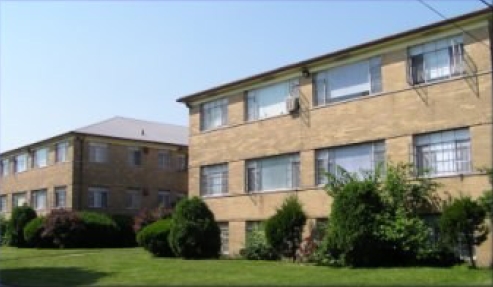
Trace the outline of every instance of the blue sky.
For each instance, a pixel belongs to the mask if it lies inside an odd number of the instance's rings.
[[[113,1],[0,1],[0,150],[4,151],[118,115],[183,125],[188,125],[187,108],[175,102],[176,98],[243,77],[401,31],[441,20],[441,18],[416,1],[403,1]],[[449,1],[426,1],[449,17],[486,7],[479,0]]]

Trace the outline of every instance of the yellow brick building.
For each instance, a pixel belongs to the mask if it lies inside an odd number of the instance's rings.
[[[488,10],[482,10],[296,63],[180,98],[179,102],[185,103],[189,109],[190,123],[189,166],[189,192],[191,196],[202,196],[220,223],[223,234],[223,251],[235,256],[244,245],[246,234],[253,225],[270,217],[287,196],[297,193],[312,224],[318,219],[327,218],[332,200],[323,189],[322,172],[340,166],[352,171],[371,170],[379,161],[412,162],[418,170],[429,169],[432,177],[442,184],[441,194],[456,196],[459,192],[476,197],[491,187],[486,175],[478,169],[492,166],[492,106],[491,15]],[[491,264],[492,242],[490,238],[476,250],[477,261],[483,265]]]

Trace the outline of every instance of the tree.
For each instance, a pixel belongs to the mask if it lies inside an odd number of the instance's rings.
[[[14,208],[9,224],[8,232],[9,244],[12,246],[22,247],[25,246],[24,233],[24,228],[29,222],[37,217],[36,213],[31,207],[27,206],[23,206]]]
[[[268,242],[278,253],[291,258],[295,261],[296,259],[296,252],[301,244],[303,227],[306,222],[306,216],[298,199],[296,196],[290,196],[284,200],[282,205],[273,216],[268,219],[265,226],[265,234]]]
[[[204,202],[199,197],[194,197],[189,199],[183,199],[177,204],[176,209],[172,217],[172,224],[169,237],[169,243],[175,255],[188,259],[192,259],[215,258],[219,257],[221,243],[219,227],[215,219],[213,214]]]
[[[445,206],[440,221],[440,228],[444,241],[456,247],[462,240],[468,250],[471,267],[476,268],[476,264],[472,254],[473,254],[474,246],[480,244],[486,240],[488,232],[488,229],[485,223],[486,212],[480,204],[469,197],[463,197],[459,198],[453,199],[451,203]]]

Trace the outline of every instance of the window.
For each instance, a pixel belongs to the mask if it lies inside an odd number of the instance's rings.
[[[15,158],[15,172],[18,173],[23,172],[27,170],[27,154],[24,153],[24,154],[17,155]]]
[[[108,190],[107,188],[97,187],[90,187],[88,192],[89,198],[89,207],[96,208],[106,208],[108,205]]]
[[[440,240],[440,230],[439,223],[440,215],[438,214],[428,214],[420,216],[423,221],[429,230],[429,235],[428,242],[431,246],[435,247],[439,244]]]
[[[205,103],[201,105],[201,130],[207,130],[223,126],[227,124],[228,112],[228,99],[220,99]]]
[[[296,79],[273,84],[248,91],[246,96],[247,102],[247,120],[249,121],[272,117],[278,115],[287,114],[286,99],[289,97],[298,97],[297,93],[299,81]]]
[[[179,171],[186,171],[187,169],[187,156],[183,154],[178,154],[175,156],[176,166],[176,170]]]
[[[5,213],[3,212],[7,212],[7,197],[6,195],[2,195],[1,197],[0,195],[0,212]]]
[[[448,78],[462,74],[464,66],[463,61],[464,57],[463,46],[463,39],[461,35],[410,47],[408,52],[409,56],[408,61],[408,82],[412,85],[434,81]]]
[[[316,181],[319,185],[327,183],[327,178],[325,174],[328,172],[335,175],[339,174],[341,168],[348,172],[353,173],[361,174],[368,172],[373,172],[379,166],[385,163],[385,145],[383,141],[379,142],[367,143],[348,146],[318,150],[316,153]]]
[[[381,73],[381,57],[374,57],[367,60],[329,69],[318,73],[314,77],[314,102],[316,106],[323,105],[333,102],[344,100],[351,98],[368,95],[374,93],[382,92]]]
[[[4,176],[4,177],[8,175],[10,171],[10,163],[9,159],[2,159],[1,163],[2,171],[2,176]]]
[[[228,164],[218,164],[216,165],[205,166],[201,167],[201,195],[205,196],[209,195],[213,195],[228,194]]]
[[[288,155],[284,155],[247,161],[246,167],[247,189],[250,192],[275,190],[284,189],[290,189],[298,187],[300,182],[299,175],[299,154],[290,154]]]
[[[158,202],[159,206],[161,206],[167,209],[171,208],[171,195],[169,191],[158,191]]]
[[[167,169],[171,168],[172,163],[171,156],[171,152],[166,150],[165,150],[158,152],[158,167],[163,169]]]
[[[470,140],[469,129],[459,129],[455,130],[433,133],[416,136],[414,140],[415,144],[415,165],[418,175],[446,175],[464,173],[472,171]]]
[[[26,199],[26,193],[24,192],[20,192],[22,193],[16,193],[12,195],[12,208],[17,207],[23,206],[27,204]]]
[[[142,151],[140,148],[136,147],[130,147],[128,150],[128,162],[130,166],[141,166],[142,164]]]
[[[220,229],[221,249],[221,254],[229,254],[229,223],[225,222],[221,222],[223,223],[218,223]]]
[[[65,208],[66,206],[66,187],[56,187],[55,190],[55,207],[58,208]]]
[[[33,167],[38,167],[36,168],[48,166],[47,165],[48,161],[48,149],[46,148],[41,148],[34,151],[33,163]]]
[[[103,163],[108,161],[108,145],[103,143],[89,143],[89,158],[90,162]]]
[[[325,236],[328,224],[328,219],[326,218],[318,218],[315,220],[315,224],[313,226],[311,234],[313,237],[314,241],[319,243],[323,241],[324,236]]]
[[[55,147],[55,161],[58,162],[66,162],[67,160],[68,143],[66,142],[60,142],[62,143],[57,143]]]
[[[43,210],[47,208],[47,191],[45,190],[37,190],[31,192],[31,202],[33,209],[38,210]]]
[[[127,190],[126,195],[126,204],[125,204],[127,209],[139,209],[141,205],[141,190],[135,189],[131,190]]]

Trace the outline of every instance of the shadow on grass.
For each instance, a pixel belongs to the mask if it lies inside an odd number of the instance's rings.
[[[110,275],[110,273],[92,271],[74,267],[27,267],[25,268],[5,268],[0,269],[0,286],[6,285],[7,286],[17,286],[21,287],[28,286],[71,286],[90,285],[96,283],[103,277]]]

